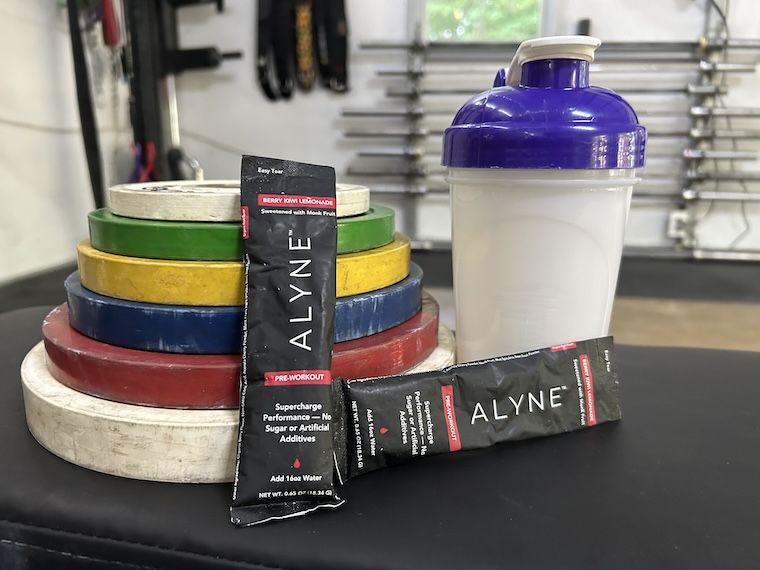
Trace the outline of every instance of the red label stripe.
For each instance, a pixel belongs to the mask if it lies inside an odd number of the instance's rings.
[[[596,425],[597,421],[595,410],[594,390],[593,379],[588,356],[585,353],[579,356],[584,387],[587,416],[587,425],[592,426]]]
[[[450,452],[458,451],[462,447],[455,415],[453,391],[453,385],[441,386],[444,417],[446,424],[446,430],[449,443],[449,448]]]
[[[331,374],[330,370],[292,370],[290,371],[266,372],[264,375],[264,386],[271,386],[294,385],[313,384],[331,384]]]
[[[551,352],[556,352],[568,350],[574,348],[576,348],[576,343],[574,342],[568,342],[570,343],[566,343],[550,347]]]
[[[287,207],[302,207],[326,209],[336,209],[336,199],[333,197],[307,196],[276,194],[258,194],[258,206]]]
[[[249,235],[249,211],[247,206],[241,206],[241,212],[242,234],[242,239],[248,239]]]

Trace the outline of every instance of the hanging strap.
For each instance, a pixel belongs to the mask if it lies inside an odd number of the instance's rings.
[[[314,49],[316,56],[316,67],[318,71],[320,81],[325,87],[329,87],[330,78],[329,53],[328,55],[326,26],[327,20],[327,8],[326,4],[327,0],[312,0],[312,18],[314,42]]]
[[[295,47],[294,32],[294,6],[292,0],[276,0],[273,9],[274,31],[272,38],[272,43],[274,54],[274,60],[281,98],[289,99],[292,95],[294,84]]]
[[[81,34],[79,22],[79,8],[77,0],[67,0],[68,16],[79,113],[83,139],[93,197],[96,208],[104,208],[104,190],[102,166],[98,133],[92,98],[89,76]]]
[[[338,92],[344,92],[348,90],[348,76],[347,65],[348,51],[347,47],[348,35],[348,29],[346,17],[344,0],[326,0],[328,9],[326,21],[326,40],[328,56],[328,72],[329,78],[328,85],[331,90]]]
[[[278,95],[274,85],[271,37],[271,31],[273,23],[272,14],[272,0],[258,0],[257,7],[257,56],[256,63],[258,80],[261,88],[266,97],[271,100],[277,100]]]
[[[313,20],[312,15],[312,0],[296,0],[295,7],[295,37],[296,59],[296,77],[299,87],[306,91],[311,90],[315,79],[314,56]]]

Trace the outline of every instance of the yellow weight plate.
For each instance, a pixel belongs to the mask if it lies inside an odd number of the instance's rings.
[[[244,265],[240,262],[212,262],[161,260],[115,255],[93,249],[87,239],[77,245],[79,271],[82,285],[88,289],[107,296],[142,302],[179,305],[242,305],[244,301]],[[399,282],[408,275],[410,268],[410,240],[404,234],[396,233],[393,242],[385,246],[365,251],[337,256],[336,273],[336,296],[343,297],[373,291]]]
[[[123,256],[102,252],[92,248],[87,239],[77,245],[79,271],[82,285],[88,289],[107,296],[142,302],[182,305],[242,305],[244,298],[244,270],[242,262],[214,262],[161,260]]]
[[[337,297],[349,296],[376,290],[399,282],[408,275],[410,268],[410,242],[408,237],[401,233],[397,232],[394,237],[394,241],[385,246],[360,252],[345,254],[337,256],[336,282],[336,291]]]

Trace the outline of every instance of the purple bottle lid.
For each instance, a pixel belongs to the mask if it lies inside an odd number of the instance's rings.
[[[509,68],[497,73],[493,88],[472,97],[458,112],[444,134],[442,164],[454,168],[542,168],[565,169],[629,169],[644,166],[646,130],[638,121],[635,111],[622,97],[610,90],[589,85],[589,65],[601,40],[587,36],[558,36],[525,41],[520,45]]]

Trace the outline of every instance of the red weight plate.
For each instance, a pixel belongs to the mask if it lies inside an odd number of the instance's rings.
[[[70,327],[67,305],[60,305],[47,316],[42,327],[49,369],[54,378],[70,388],[98,397],[118,402],[157,407],[200,409],[237,408],[239,403],[240,355],[201,355],[152,352],[123,348],[99,342],[80,334]],[[367,337],[334,344],[332,374],[347,379],[396,374],[417,365],[430,355],[437,345],[438,305],[432,297],[424,292],[421,310],[410,319],[393,328]]]
[[[341,377],[345,379],[353,379],[396,374],[407,370],[420,363],[432,353],[438,343],[438,325],[439,307],[434,298],[427,293],[423,293],[422,308],[410,319],[391,329],[369,336],[335,344],[333,353],[332,370],[333,377]]]
[[[113,401],[149,406],[203,409],[236,408],[239,404],[240,355],[203,355],[160,353],[123,348],[99,342],[79,334],[69,324],[69,315],[66,305],[60,305],[48,315],[42,325],[49,369],[54,378],[63,384],[81,392]]]

